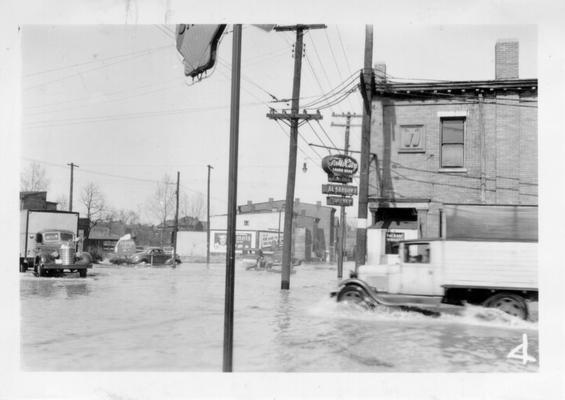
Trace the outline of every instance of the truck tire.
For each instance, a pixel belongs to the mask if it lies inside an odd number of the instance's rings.
[[[43,277],[45,274],[45,270],[43,266],[43,264],[42,266],[41,264],[37,266],[37,276],[39,277]]]
[[[528,317],[528,308],[525,300],[522,296],[512,293],[507,293],[503,292],[494,295],[488,298],[483,304],[485,306],[491,308],[495,308],[500,310],[510,315],[526,320]]]
[[[79,276],[82,278],[86,278],[87,276],[87,268],[83,268],[78,270],[79,272]]]
[[[367,309],[372,308],[370,303],[365,292],[361,287],[354,285],[348,285],[339,291],[337,297],[337,301],[350,303],[361,306]]]
[[[23,262],[20,262],[20,269],[19,269],[21,273],[25,273],[27,270],[27,263]]]

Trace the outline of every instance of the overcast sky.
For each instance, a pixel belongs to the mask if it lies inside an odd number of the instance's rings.
[[[174,178],[180,170],[182,190],[190,196],[206,194],[207,163],[212,165],[211,192],[212,214],[223,214],[227,208],[231,45],[231,24],[218,47],[219,63],[206,79],[195,83],[184,77],[182,62],[174,43],[175,25],[25,25],[22,29],[22,108],[21,164],[23,169],[32,161],[37,161],[45,168],[50,181],[48,198],[53,201],[69,195],[69,162],[80,165],[75,171],[75,208],[82,187],[91,181],[98,184],[112,207],[140,211],[165,173]],[[245,24],[243,34],[238,196],[238,204],[285,198],[288,155],[288,127],[265,117],[269,107],[288,108],[288,103],[271,101],[291,97],[292,85],[294,33],[264,31]],[[536,78],[536,27],[532,25],[488,25],[404,27],[381,29],[374,25],[374,63],[385,62],[391,79],[404,82],[418,80],[471,80],[494,79],[494,45],[498,38],[515,38],[520,41],[520,78]],[[301,104],[306,104],[334,88],[354,86],[356,73],[362,67],[365,32],[364,24],[328,25],[327,29],[307,31],[305,38],[305,54],[302,71]],[[328,150],[307,145],[344,146],[344,128],[330,126],[345,120],[332,117],[332,113],[361,112],[361,98],[358,90],[341,102],[322,109],[323,121],[302,125],[300,132],[295,196],[306,202],[326,201],[320,190],[326,178],[320,167],[320,158],[328,154]],[[359,150],[360,127],[351,130],[351,150]]]

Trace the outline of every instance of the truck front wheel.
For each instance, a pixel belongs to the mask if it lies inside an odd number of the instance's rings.
[[[371,308],[370,303],[365,292],[361,287],[353,285],[347,285],[338,293],[337,298],[337,302],[346,302],[358,305],[368,309]]]
[[[484,306],[498,309],[510,315],[526,320],[528,317],[528,308],[524,298],[518,295],[511,293],[499,293],[488,298],[483,304]]]

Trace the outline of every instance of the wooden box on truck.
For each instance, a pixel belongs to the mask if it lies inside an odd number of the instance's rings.
[[[441,282],[442,286],[489,287],[533,290],[538,288],[537,247],[537,242],[465,241],[444,241],[438,243],[439,256],[442,257],[441,263],[443,267]]]

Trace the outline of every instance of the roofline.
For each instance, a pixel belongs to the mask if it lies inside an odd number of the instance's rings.
[[[538,86],[538,78],[531,79],[510,79],[467,81],[446,81],[424,82],[414,82],[404,83],[375,81],[373,91],[376,93],[390,93],[415,92],[420,91],[424,92],[428,91],[455,90],[467,90],[474,89],[479,92],[481,89],[496,90],[506,90],[510,89],[523,91],[530,90],[537,90]]]

